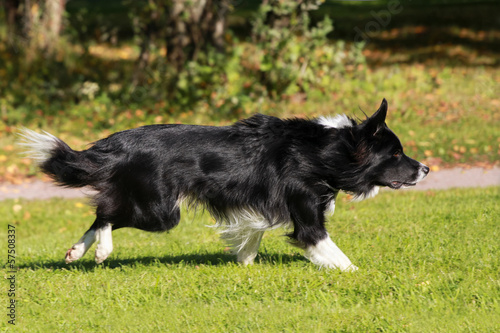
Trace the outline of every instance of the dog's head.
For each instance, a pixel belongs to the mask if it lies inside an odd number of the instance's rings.
[[[384,98],[379,109],[370,117],[357,126],[358,140],[358,161],[366,166],[366,175],[372,185],[379,186],[385,186],[395,189],[414,185],[425,177],[429,173],[429,168],[423,164],[405,155],[401,142],[398,138],[388,127],[385,122],[388,108],[387,102]]]

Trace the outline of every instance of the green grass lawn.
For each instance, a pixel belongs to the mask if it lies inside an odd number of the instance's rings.
[[[361,203],[352,203],[341,197],[334,217],[330,218],[328,229],[334,240],[360,270],[354,273],[319,269],[303,258],[300,251],[286,243],[282,229],[266,233],[255,265],[247,267],[238,265],[218,237],[216,231],[205,226],[214,224],[209,214],[184,214],[180,225],[168,234],[155,234],[129,229],[117,230],[113,235],[115,250],[102,266],[93,262],[93,247],[83,259],[70,265],[64,263],[64,253],[93,222],[93,212],[81,200],[19,201],[0,201],[1,239],[6,239],[8,223],[16,226],[17,274],[17,331],[30,332],[304,332],[371,332],[375,331],[452,332],[468,331],[491,332],[500,330],[500,286],[499,247],[500,231],[499,188],[433,192],[385,191],[375,198]],[[3,281],[1,301],[5,313],[7,281]],[[3,314],[0,329],[13,330]],[[7,243],[2,241],[3,251],[6,259]]]

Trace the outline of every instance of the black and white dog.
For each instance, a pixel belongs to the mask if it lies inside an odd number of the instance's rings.
[[[342,190],[362,199],[375,196],[382,185],[395,189],[414,185],[428,174],[430,168],[404,155],[400,139],[386,126],[387,103],[384,99],[377,112],[360,123],[344,115],[318,118],[314,120],[294,119],[284,120],[266,115],[257,115],[225,127],[182,125],[152,125],[119,132],[96,142],[88,150],[76,151],[59,139],[47,133],[41,134],[25,129],[21,134],[32,155],[39,163],[41,170],[52,177],[59,185],[70,187],[90,187],[98,193],[92,198],[96,208],[96,220],[80,240],[66,252],[66,263],[80,259],[94,242],[98,241],[95,257],[97,263],[103,262],[112,252],[112,231],[124,227],[132,227],[148,231],[164,231],[172,229],[180,222],[180,203],[201,204],[213,215],[223,229],[222,234],[232,245],[240,263],[251,264],[256,256],[264,231],[281,226],[293,227],[290,237],[291,243],[305,250],[305,256],[317,265],[344,270],[357,269],[330,238],[325,226],[325,212],[333,213],[338,192]]]

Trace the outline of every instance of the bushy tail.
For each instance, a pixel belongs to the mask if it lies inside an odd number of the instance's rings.
[[[26,154],[31,158],[37,162],[41,170],[52,178],[58,185],[70,187],[81,187],[93,184],[94,177],[96,170],[96,166],[85,157],[84,152],[75,151],[69,147],[66,143],[45,131],[41,134],[33,131],[26,128],[22,128],[19,133],[20,138],[19,145],[26,147]]]

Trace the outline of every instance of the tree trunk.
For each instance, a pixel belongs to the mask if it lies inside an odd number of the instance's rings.
[[[20,35],[21,22],[22,16],[20,12],[20,0],[5,0],[4,3],[7,25],[7,29],[8,39],[9,45],[13,45],[16,41],[16,40]]]
[[[145,20],[144,24],[141,29],[140,55],[139,56],[135,67],[132,79],[132,87],[134,88],[146,79],[145,72],[150,61],[150,53],[151,45],[155,42],[157,38],[158,32],[161,28],[160,19],[160,14],[156,11],[152,11],[147,14],[148,19]]]
[[[45,50],[49,53],[53,53],[58,43],[62,26],[62,17],[64,12],[65,4],[65,0],[45,0],[45,9],[43,14],[42,29],[41,33],[44,34],[44,38],[41,44],[41,48]]]
[[[50,56],[54,54],[58,44],[62,26],[66,0],[22,0],[23,16],[21,20],[22,28],[22,35],[24,39],[28,53],[28,58],[32,58],[40,53]]]
[[[184,0],[173,0],[173,4],[169,15],[166,40],[167,48],[167,60],[179,73],[188,61],[195,61],[201,51],[206,50],[208,45],[212,45],[222,52],[224,48],[224,36],[226,25],[226,17],[230,7],[230,0],[194,0],[189,2]]]

